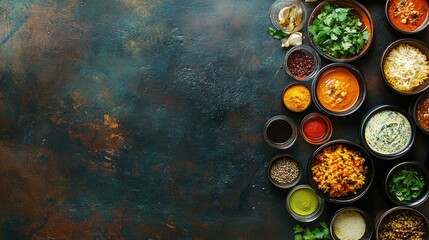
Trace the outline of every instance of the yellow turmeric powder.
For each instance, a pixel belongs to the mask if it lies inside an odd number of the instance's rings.
[[[311,101],[311,97],[309,89],[304,85],[300,84],[295,84],[290,86],[284,91],[282,99],[285,106],[285,107],[291,111],[296,112],[300,112],[305,110],[310,105]]]

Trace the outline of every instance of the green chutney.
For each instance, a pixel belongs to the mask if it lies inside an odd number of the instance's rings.
[[[306,188],[301,188],[292,193],[289,200],[289,205],[293,212],[294,212],[299,215],[303,215],[303,216],[311,214],[317,210],[319,203],[318,197],[316,193],[310,189]]]

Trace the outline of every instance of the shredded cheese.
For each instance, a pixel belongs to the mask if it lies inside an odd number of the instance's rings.
[[[383,71],[386,77],[387,82],[395,89],[399,91],[411,91],[419,86],[425,82],[429,77],[429,61],[427,61],[427,56],[421,52],[418,48],[411,46],[407,44],[400,44],[389,52],[384,63]]]

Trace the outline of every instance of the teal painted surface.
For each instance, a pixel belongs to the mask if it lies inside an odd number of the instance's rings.
[[[266,34],[267,27],[271,25],[268,16],[270,1],[243,0],[197,1],[130,0],[46,1],[2,1],[0,8],[0,239],[291,239],[293,225],[298,224],[286,212],[284,201],[287,191],[276,189],[265,176],[268,160],[280,152],[270,148],[262,138],[264,121],[277,114],[288,114],[298,122],[305,114],[291,114],[281,106],[280,95],[284,86],[292,80],[276,73],[285,53],[279,46],[279,42]],[[345,120],[357,122],[363,111],[380,102],[400,102],[404,108],[410,99],[400,99],[392,93],[382,94],[386,89],[377,70],[370,65],[378,64],[377,58],[388,43],[400,37],[386,26],[379,4],[371,3],[370,7],[380,27],[376,28],[377,34],[388,31],[388,38],[378,37],[371,53],[355,64],[365,73],[371,93],[362,111]],[[334,118],[334,138],[348,138],[358,142],[358,125]],[[286,152],[297,155],[304,164],[315,148],[299,138],[296,145]],[[413,157],[423,160],[423,147],[428,145],[428,137],[419,133]],[[331,212],[339,206],[329,206],[322,220],[329,220]],[[376,185],[369,195],[379,198]],[[416,37],[428,40],[426,31]],[[369,197],[356,204],[362,206]],[[316,4],[307,4],[310,10]],[[375,212],[375,206],[369,210]]]

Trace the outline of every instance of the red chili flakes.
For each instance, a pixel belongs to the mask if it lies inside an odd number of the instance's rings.
[[[287,61],[287,66],[290,72],[295,76],[302,77],[307,76],[312,73],[315,68],[315,61],[313,57],[311,56],[306,55],[304,52],[300,51],[296,51],[292,53],[291,53]]]

